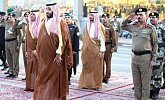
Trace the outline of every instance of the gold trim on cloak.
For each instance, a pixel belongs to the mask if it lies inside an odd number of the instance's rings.
[[[99,29],[102,36],[104,43],[105,41],[105,30],[104,26],[100,23],[99,25]],[[97,43],[90,37],[95,44]],[[87,30],[88,32],[89,35],[89,30]],[[87,27],[87,29],[88,29],[88,28]]]
[[[32,32],[32,28],[30,24],[29,25],[29,31],[32,38],[34,39],[34,36]]]
[[[63,45],[62,37],[61,28],[61,23],[60,25],[61,21],[61,19],[60,17],[58,24],[58,34],[59,40],[59,44],[60,48],[59,46],[60,51],[60,55],[62,55],[62,50],[61,49]],[[45,27],[48,34],[50,37],[50,32],[48,27],[45,23]]]

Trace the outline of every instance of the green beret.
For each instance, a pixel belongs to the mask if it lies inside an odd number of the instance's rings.
[[[137,12],[147,12],[147,8],[139,8],[135,10],[135,14],[137,14]]]
[[[14,9],[12,8],[8,8],[7,11],[8,13],[14,11]]]
[[[106,17],[109,18],[109,14],[107,13],[106,13],[102,15],[102,17]]]
[[[73,18],[72,14],[70,13],[65,13],[65,16],[69,16],[69,17]]]
[[[70,16],[71,18],[71,14],[69,13],[65,13],[65,16]]]
[[[153,12],[149,14],[149,18],[151,16],[156,16],[158,18],[159,17],[159,13],[155,12]]]

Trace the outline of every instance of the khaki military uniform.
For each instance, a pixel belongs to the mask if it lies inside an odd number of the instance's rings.
[[[21,24],[16,27],[17,30],[21,30],[21,34],[22,32],[20,40],[22,45],[23,59],[24,61],[25,71],[26,73],[27,60],[25,54],[26,53],[25,50],[25,34],[26,36],[25,30],[26,24],[24,23]]]
[[[114,29],[115,33],[115,37],[116,45],[114,49],[116,53],[117,52],[118,46],[118,39],[120,32],[120,28],[121,30],[120,26],[120,22],[110,21],[112,22],[110,22]]]
[[[16,25],[18,22],[16,22],[14,26],[8,24],[6,25],[5,36],[5,46],[6,56],[9,66],[9,74],[12,74],[18,76],[19,68],[19,51],[17,51],[17,46],[21,45],[20,44],[20,37],[22,36],[18,35],[21,33],[19,31],[15,29]]]
[[[163,79],[162,81],[163,75],[162,77],[163,63],[163,59],[165,55],[165,32],[164,27],[161,26],[161,24],[158,24],[156,27],[156,29],[158,37],[158,50],[157,55],[156,64],[153,68],[153,70],[151,78],[151,90],[150,92],[151,98],[155,98],[156,95],[159,95],[159,93],[162,83]]]
[[[103,80],[108,80],[111,76],[111,62],[112,54],[111,50],[114,49],[115,45],[116,47],[116,43],[115,38],[116,40],[115,36],[115,32],[112,25],[109,24],[111,23],[103,23],[103,24],[105,28],[106,33],[105,34],[105,42],[106,50],[104,55],[104,59],[106,67],[107,68],[103,68]]]
[[[155,27],[151,25],[147,25],[147,24],[143,26],[138,25],[138,23],[130,24],[128,26],[128,20],[125,20],[122,24],[122,28],[128,31],[132,32],[133,36],[132,41],[132,64],[131,62],[132,68],[132,74],[133,78],[134,88],[135,99],[138,100],[147,100],[149,99],[150,91],[150,82],[152,71],[152,67],[150,67],[151,61],[157,62],[156,61],[156,55],[158,47],[157,40],[156,28]]]

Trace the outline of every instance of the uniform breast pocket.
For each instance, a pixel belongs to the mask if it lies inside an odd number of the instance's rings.
[[[150,34],[146,33],[142,33],[141,36],[143,38],[149,40],[150,38]]]

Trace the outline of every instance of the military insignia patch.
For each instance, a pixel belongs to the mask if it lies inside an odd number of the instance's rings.
[[[141,10],[143,9],[139,9],[139,12],[143,11]]]

